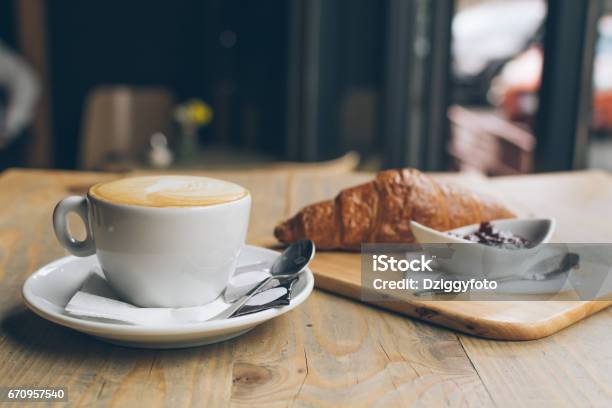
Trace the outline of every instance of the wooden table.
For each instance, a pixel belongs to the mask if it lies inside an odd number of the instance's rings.
[[[157,406],[288,406],[365,406],[369,405],[470,406],[583,406],[587,405],[612,406],[612,309],[605,310],[551,337],[531,342],[499,342],[472,337],[390,313],[317,290],[303,306],[234,340],[214,345],[182,350],[135,350],[107,344],[85,335],[47,322],[25,309],[19,295],[23,282],[36,268],[66,253],[56,242],[51,227],[51,214],[54,204],[66,195],[83,192],[92,183],[117,176],[108,174],[10,170],[0,176],[0,386],[67,386],[70,405]],[[612,242],[612,177],[603,172],[583,172],[489,180],[478,176],[440,175],[479,190],[492,191],[523,212],[558,217],[558,239],[579,242]],[[278,172],[225,173],[216,175],[238,182],[253,191],[253,211],[249,238],[252,243],[268,240],[274,223],[309,202],[333,196],[340,188],[369,179],[369,174],[331,176]]]

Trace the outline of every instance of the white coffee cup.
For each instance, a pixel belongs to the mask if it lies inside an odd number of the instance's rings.
[[[248,226],[251,198],[247,191],[239,198],[205,205],[173,206],[159,207],[127,204],[117,201],[102,199],[91,194],[91,188],[86,197],[70,196],[58,203],[53,214],[53,223],[56,235],[62,246],[76,256],[89,256],[96,253],[106,279],[121,298],[135,305],[143,307],[185,307],[205,304],[219,296],[226,286],[235,269],[239,254],[244,244]],[[69,231],[66,216],[71,212],[78,214],[86,225],[87,237],[82,241],[77,241]]]

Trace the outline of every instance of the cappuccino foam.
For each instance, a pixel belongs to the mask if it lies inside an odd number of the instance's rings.
[[[239,185],[230,182],[204,177],[175,175],[177,176],[151,176],[128,178],[97,184],[90,188],[89,193],[92,197],[113,203],[151,207],[178,207],[205,206],[224,203],[240,199],[248,195],[248,191]]]

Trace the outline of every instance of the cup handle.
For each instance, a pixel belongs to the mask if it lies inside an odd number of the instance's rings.
[[[56,237],[62,246],[74,255],[81,257],[92,255],[96,253],[94,241],[90,226],[88,214],[88,202],[85,197],[75,196],[71,196],[62,200],[56,206],[53,215],[53,224]],[[70,212],[76,213],[82,220],[85,226],[87,235],[85,239],[80,241],[73,237],[68,229],[67,216]]]

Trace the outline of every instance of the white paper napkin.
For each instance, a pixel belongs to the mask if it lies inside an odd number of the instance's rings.
[[[200,306],[181,308],[141,308],[120,300],[111,289],[100,270],[92,270],[78,292],[76,292],[65,307],[65,311],[72,315],[96,320],[100,319],[106,321],[110,320],[114,322],[137,325],[175,325],[179,324],[203,322],[216,315],[229,306],[224,300],[224,296],[219,297],[210,303]],[[270,275],[263,264],[258,264],[238,268],[227,289],[225,297],[231,301],[236,299]],[[262,306],[274,301],[286,295],[288,291],[287,287],[281,286],[270,288],[273,284],[249,300],[247,306]]]

